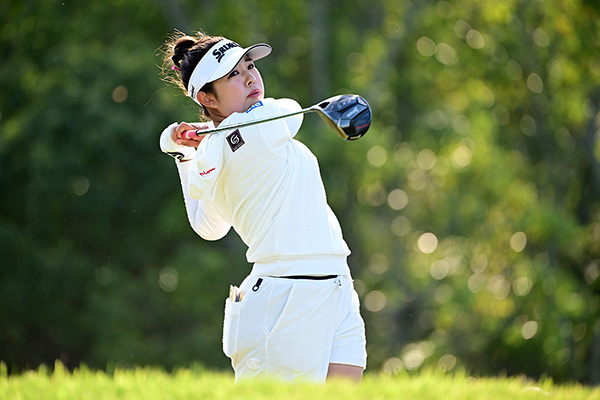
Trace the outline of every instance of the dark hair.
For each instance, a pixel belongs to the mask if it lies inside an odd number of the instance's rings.
[[[192,36],[177,31],[165,43],[162,74],[166,82],[174,84],[179,87],[188,95],[188,83],[195,68],[202,58],[215,43],[225,38],[218,36],[210,36],[198,31]],[[214,95],[212,83],[207,83],[200,90]],[[206,107],[202,106],[204,116],[211,118]]]

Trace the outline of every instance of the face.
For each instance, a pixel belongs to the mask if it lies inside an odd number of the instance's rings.
[[[249,109],[252,105],[264,98],[264,88],[261,76],[253,61],[249,57],[241,60],[229,74],[218,80],[213,82],[214,94],[201,92],[200,96],[206,95],[208,99],[205,105],[209,110],[214,121],[219,122],[235,112],[244,112]]]

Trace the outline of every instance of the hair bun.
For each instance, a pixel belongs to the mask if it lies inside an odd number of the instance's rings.
[[[171,58],[174,64],[178,67],[180,67],[181,60],[182,60],[189,50],[191,48],[197,43],[196,39],[189,36],[185,36],[178,39],[175,44],[173,50],[173,55]]]

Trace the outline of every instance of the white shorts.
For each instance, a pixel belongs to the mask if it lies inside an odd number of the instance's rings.
[[[294,279],[250,276],[240,285],[244,295],[241,301],[236,302],[226,299],[223,338],[223,351],[231,359],[237,380],[254,377],[270,377],[285,379],[303,379],[320,382],[325,382],[330,362],[366,367],[366,344],[364,323],[360,314],[358,296],[354,290],[352,280],[346,276],[323,280]]]

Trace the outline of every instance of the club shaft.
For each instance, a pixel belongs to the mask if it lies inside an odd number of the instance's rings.
[[[240,123],[221,126],[212,129],[204,130],[199,130],[195,131],[195,135],[199,136],[237,129],[273,121],[286,118],[293,116],[310,112],[315,110],[311,108],[305,108],[299,111],[267,118],[244,122]]]

